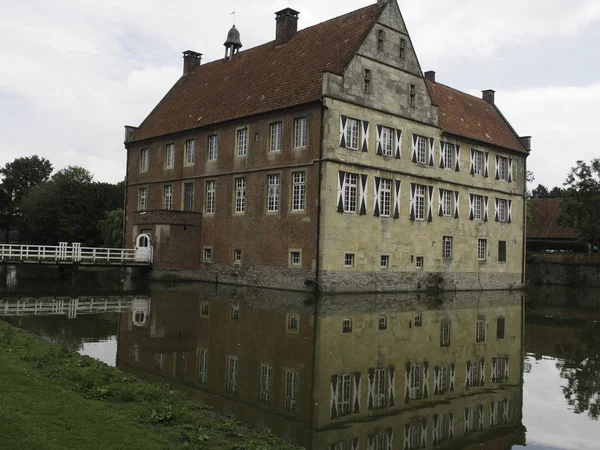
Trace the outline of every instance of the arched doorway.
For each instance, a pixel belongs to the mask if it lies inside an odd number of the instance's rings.
[[[135,260],[141,262],[151,262],[152,252],[152,239],[151,234],[143,233],[138,235],[136,239],[135,254]]]

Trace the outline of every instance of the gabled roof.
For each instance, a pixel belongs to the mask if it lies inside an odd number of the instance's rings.
[[[308,103],[321,99],[323,71],[341,75],[387,4],[377,3],[299,31],[284,45],[276,46],[275,41],[238,53],[230,61],[218,60],[202,65],[192,73],[181,77],[140,126],[130,141],[137,141],[266,112]]]
[[[562,212],[559,198],[549,198],[545,199],[531,199],[529,202],[529,209],[533,220],[531,224],[527,229],[527,239],[576,239],[579,237],[576,231],[572,228],[568,226],[559,224],[558,220]]]
[[[524,153],[528,153],[520,143],[515,133],[497,108],[484,100],[433,81],[427,80],[428,88],[434,104],[438,105],[438,117],[441,128],[448,133],[464,137],[487,144],[491,144]]]

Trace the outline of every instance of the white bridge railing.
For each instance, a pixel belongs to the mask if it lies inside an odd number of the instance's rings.
[[[68,244],[62,241],[59,246],[20,245],[10,244],[0,244],[0,262],[45,263],[49,264],[76,263],[92,265],[120,265],[124,264],[139,265],[150,265],[153,260],[153,247],[139,247],[132,249],[83,247],[78,243]]]

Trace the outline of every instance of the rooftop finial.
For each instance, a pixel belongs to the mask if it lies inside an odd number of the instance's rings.
[[[235,11],[232,11],[230,15],[233,15],[233,25],[235,28],[235,13],[236,15]]]

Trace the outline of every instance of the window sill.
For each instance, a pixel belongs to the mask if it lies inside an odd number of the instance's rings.
[[[293,147],[293,150],[306,150],[307,148],[307,146],[304,146],[300,147]]]
[[[290,210],[290,214],[295,214],[299,215],[306,214],[306,211],[304,210]]]

